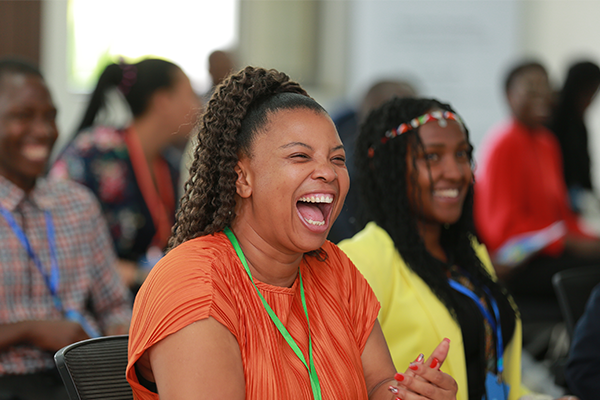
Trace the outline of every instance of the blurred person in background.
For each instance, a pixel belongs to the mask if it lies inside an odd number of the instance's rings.
[[[592,400],[597,399],[600,392],[600,344],[600,285],[597,285],[592,292],[586,306],[585,312],[577,323],[571,343],[565,374],[567,383],[570,389],[582,400]]]
[[[173,150],[173,146],[184,147],[180,144],[186,141],[200,104],[187,76],[176,64],[160,59],[146,59],[134,64],[110,64],[103,71],[93,92],[76,136],[52,167],[51,176],[70,178],[87,186],[94,192],[102,206],[119,259],[119,269],[126,284],[135,292],[147,273],[147,269],[139,266],[151,267],[162,255],[169,238],[177,205],[181,153]],[[107,96],[112,89],[117,89],[124,97],[134,118],[128,126],[117,128],[95,124],[97,115],[106,109]]]
[[[569,268],[600,263],[600,240],[584,232],[579,223],[578,217],[570,208],[564,179],[560,146],[554,134],[543,126],[550,116],[551,92],[548,76],[544,67],[536,62],[528,62],[517,65],[509,72],[505,84],[505,91],[511,114],[510,119],[497,127],[486,137],[476,176],[474,208],[477,231],[490,252],[499,276],[504,281],[520,308],[526,335],[527,323],[540,322],[554,324],[562,320],[551,280],[555,273]]]
[[[560,145],[563,162],[564,179],[569,193],[571,208],[590,222],[594,226],[596,231],[600,232],[600,205],[594,193],[591,175],[591,164],[589,148],[589,136],[585,121],[586,112],[593,101],[600,85],[600,68],[596,64],[589,61],[574,63],[569,69],[563,86],[561,90],[548,127],[554,132]],[[592,220],[596,214],[596,221]]]
[[[208,71],[211,78],[211,87],[204,97],[205,103],[208,103],[216,87],[229,75],[234,72],[235,66],[233,55],[231,52],[220,50],[215,50],[208,56]]]
[[[18,60],[2,59],[0,66],[0,304],[0,400],[68,399],[54,364],[53,355],[60,348],[80,340],[101,335],[127,333],[131,312],[131,299],[115,268],[116,258],[107,228],[96,199],[88,189],[74,182],[47,180],[43,178],[53,145],[58,135],[55,119],[57,112],[43,77],[37,68]]]

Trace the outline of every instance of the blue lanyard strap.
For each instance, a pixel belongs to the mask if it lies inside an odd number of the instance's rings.
[[[495,320],[489,312],[483,305],[478,297],[470,290],[456,281],[449,279],[449,283],[452,288],[472,299],[478,307],[484,317],[491,326],[492,330],[496,332],[497,373],[500,377],[503,371],[503,352],[504,352],[499,309],[496,301],[487,287],[483,287],[488,297],[495,316]]]
[[[47,286],[52,296],[56,296],[58,289],[60,277],[58,265],[55,250],[55,233],[51,215],[48,211],[44,211],[47,233],[47,238],[50,250],[50,274],[46,273],[40,260],[35,253],[27,237],[10,212],[2,207],[0,207],[0,212],[8,223],[22,245],[26,250],[29,256],[33,261],[39,271],[42,275]],[[59,301],[60,310],[62,311],[62,306]]]
[[[249,277],[261,300],[265,309],[277,328],[291,348],[307,369],[309,373],[314,400],[322,400],[320,382],[314,364],[310,327],[301,273],[299,272],[299,279],[302,305],[307,319],[309,344],[309,363],[308,365],[303,354],[291,335],[264,298],[257,287],[254,281],[242,250],[233,232],[227,227],[223,230],[232,244]]]
[[[25,233],[17,223],[12,214],[7,210],[0,206],[0,212],[22,245],[26,250],[30,259],[32,259],[38,270],[41,274],[53,300],[56,309],[68,319],[79,323],[88,335],[93,338],[100,336],[100,333],[90,325],[86,319],[77,310],[65,309],[59,296],[58,291],[60,279],[60,273],[57,260],[56,247],[55,231],[52,217],[49,211],[44,212],[50,256],[50,273],[46,272],[39,258],[33,249]]]

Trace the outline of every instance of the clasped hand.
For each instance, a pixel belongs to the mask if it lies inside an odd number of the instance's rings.
[[[448,355],[450,340],[444,339],[436,348],[426,361],[422,354],[413,362],[409,366],[404,373],[398,373],[395,377],[397,384],[388,386],[388,388],[393,395],[393,399],[410,400],[421,400],[425,399],[438,400],[455,400],[458,388],[456,381],[449,375],[439,370]]]

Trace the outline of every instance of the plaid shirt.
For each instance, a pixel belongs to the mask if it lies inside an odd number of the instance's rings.
[[[50,271],[50,254],[44,212],[49,211],[52,216],[55,231],[56,253],[60,274],[58,293],[65,307],[79,311],[91,325],[102,332],[109,326],[116,324],[128,324],[131,316],[131,298],[114,267],[116,258],[108,231],[95,198],[88,190],[73,182],[40,180],[29,195],[0,175],[0,205],[11,213],[26,235],[46,271]],[[11,323],[28,320],[58,320],[62,317],[55,307],[49,291],[40,272],[5,219],[0,213],[0,324]],[[25,344],[12,346],[0,352],[0,374],[26,374],[54,367],[53,353]]]

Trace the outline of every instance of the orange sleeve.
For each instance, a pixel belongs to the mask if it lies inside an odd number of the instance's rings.
[[[127,379],[137,392],[149,392],[139,384],[133,366],[146,350],[169,335],[178,331],[192,323],[212,316],[225,326],[237,337],[238,323],[236,307],[227,300],[230,296],[223,292],[224,285],[219,285],[214,273],[214,264],[219,258],[214,256],[214,249],[210,249],[203,245],[207,240],[200,242],[194,240],[187,242],[168,253],[153,269],[136,296],[130,328],[129,349],[129,360],[126,373]]]

